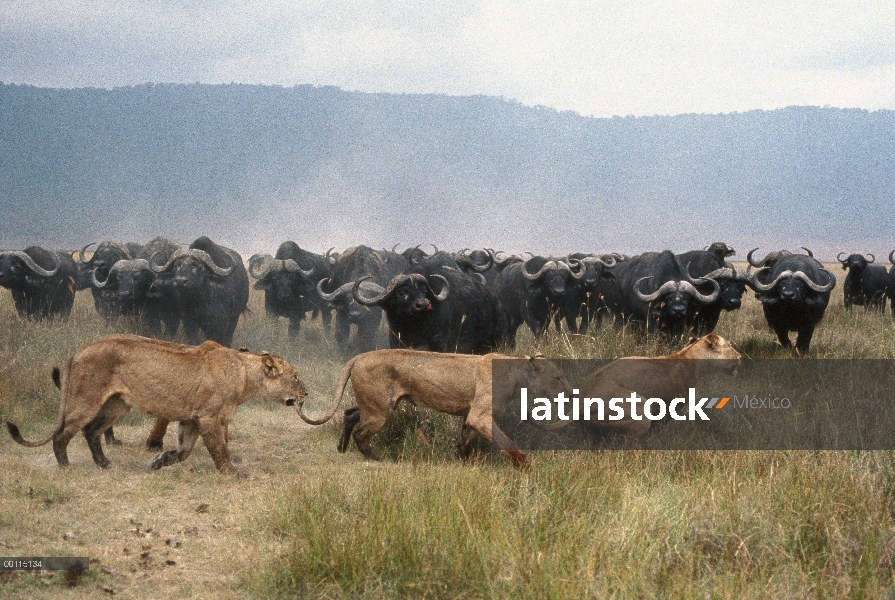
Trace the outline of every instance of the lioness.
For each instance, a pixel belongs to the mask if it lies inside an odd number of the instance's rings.
[[[386,420],[402,400],[449,414],[464,417],[464,436],[458,452],[465,458],[475,432],[493,444],[517,466],[526,466],[526,457],[496,425],[492,427],[492,359],[517,359],[525,368],[518,370],[521,385],[527,385],[534,394],[554,394],[560,391],[571,392],[565,376],[554,363],[542,357],[513,357],[494,353],[481,356],[397,349],[367,352],[354,357],[343,368],[333,404],[328,412],[321,419],[311,419],[303,414],[303,399],[298,400],[298,414],[308,423],[318,425],[329,421],[336,412],[349,379],[355,396],[356,406],[346,409],[338,451],[345,452],[352,434],[358,448],[367,459],[377,459],[370,447],[370,440],[383,426]],[[493,399],[500,409],[518,395],[518,385],[501,397]]]
[[[306,395],[306,390],[295,369],[281,357],[233,350],[210,340],[197,347],[182,345],[131,335],[112,335],[80,348],[71,359],[62,382],[60,406],[56,422],[50,434],[39,442],[29,442],[22,438],[16,425],[7,421],[8,428],[15,442],[30,447],[42,446],[52,439],[54,453],[60,466],[68,466],[67,444],[78,431],[83,430],[95,463],[105,469],[112,465],[101,450],[100,435],[128,412],[132,407],[164,419],[180,422],[178,449],[159,454],[149,465],[153,469],[183,461],[189,456],[197,438],[200,434],[218,469],[225,473],[238,474],[231,463],[227,445],[227,428],[240,404],[255,396],[291,406]]]
[[[676,353],[657,357],[626,357],[615,361],[588,375],[580,386],[580,396],[595,398],[627,398],[635,391],[641,398],[662,398],[668,400],[678,397],[685,397],[689,388],[694,386],[700,377],[715,372],[724,372],[732,375],[736,374],[741,356],[727,340],[715,334],[710,334],[698,339]],[[588,424],[598,430],[623,434],[628,440],[635,441],[643,437],[648,431],[652,422],[648,419],[633,420],[626,407],[624,419],[616,421],[592,419]]]

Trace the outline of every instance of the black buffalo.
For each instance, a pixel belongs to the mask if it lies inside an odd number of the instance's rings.
[[[560,317],[565,318],[568,330],[572,333],[586,333],[591,319],[595,319],[599,326],[602,319],[599,310],[601,303],[599,290],[602,281],[615,279],[611,270],[616,264],[616,258],[610,255],[602,256],[579,253],[569,254],[565,262],[570,265],[572,269],[580,273],[580,278],[573,281],[566,294],[565,301],[561,315],[556,315],[557,322]],[[580,327],[577,320],[580,316]]]
[[[520,262],[513,262],[501,270],[495,282],[495,292],[506,315],[508,341],[512,346],[515,342],[515,335],[520,325],[525,322],[535,335],[545,335],[552,316],[562,315],[566,302],[567,293],[584,274],[583,270],[574,271],[568,263],[539,256],[535,256]]]
[[[723,242],[714,242],[704,249],[704,250],[713,254],[721,263],[725,262],[727,257],[735,255],[736,251]]]
[[[895,316],[895,249],[889,255],[889,261],[894,266],[890,267],[887,281],[886,296],[890,299],[893,316]]]
[[[617,269],[616,276],[619,288],[619,296],[614,303],[613,309],[623,322],[645,329],[648,334],[661,333],[672,336],[678,336],[689,332],[699,308],[714,303],[720,295],[720,284],[712,279],[691,277],[671,251],[658,252],[650,252],[642,254],[622,263]],[[712,292],[704,293],[699,290],[703,286],[710,287]]]
[[[688,327],[695,335],[701,336],[712,332],[715,328],[722,312],[736,310],[741,307],[743,295],[752,282],[751,276],[743,271],[739,272],[722,258],[723,252],[712,252],[711,245],[707,251],[690,251],[675,256],[691,277],[714,280],[719,284],[720,293],[717,299],[713,302],[696,306],[692,314]],[[707,293],[711,291],[703,284],[700,290]]]
[[[453,254],[453,258],[461,271],[467,274],[481,279],[487,287],[492,287],[494,281],[497,275],[497,271],[495,267],[494,255],[493,251],[486,249],[471,250],[465,249]]]
[[[356,283],[352,292],[356,301],[365,306],[383,308],[388,321],[390,346],[394,348],[413,348],[439,352],[483,354],[496,350],[505,340],[505,321],[497,299],[478,277],[468,275],[453,267],[441,264],[437,254],[426,261],[391,279],[386,286],[370,286],[367,292],[372,291],[374,295],[366,295],[361,289],[362,279]]]
[[[350,337],[352,324],[356,329],[356,348],[359,353],[375,349],[376,345],[375,339],[382,316],[382,309],[375,307],[367,307],[360,304],[355,300],[352,291],[358,281],[365,279],[362,289],[372,284],[384,287],[395,276],[405,271],[409,266],[408,260],[401,255],[386,250],[380,251],[362,245],[346,249],[331,268],[329,279],[321,279],[317,285],[318,294],[336,310],[334,332],[337,345],[342,352],[347,353],[351,350]],[[327,293],[324,288],[334,290]]]
[[[769,325],[777,335],[782,346],[789,349],[792,345],[789,338],[789,331],[797,331],[796,351],[800,354],[807,352],[816,326],[823,316],[829,302],[830,294],[836,283],[835,276],[818,261],[810,256],[790,254],[779,257],[773,266],[763,267],[754,273],[752,286],[756,291],[756,297],[762,302],[765,317]]]
[[[115,294],[119,315],[136,318],[140,334],[156,338],[173,339],[176,334],[180,321],[180,310],[173,282],[173,274],[157,275],[151,267],[149,260],[154,258],[157,263],[167,263],[174,254],[187,247],[163,237],[158,237],[142,247],[135,259],[117,261],[108,272],[105,279],[99,279],[97,271],[93,271],[91,275],[93,289]]]
[[[240,316],[247,307],[249,292],[248,275],[240,257],[235,251],[218,245],[204,235],[194,241],[188,248],[176,251],[165,264],[160,264],[154,259],[150,261],[150,266],[164,282],[163,287],[172,287],[176,296],[184,331],[190,344],[196,345],[201,342],[199,331],[203,331],[205,338],[231,347],[234,333]]]
[[[30,246],[21,251],[0,251],[0,287],[10,289],[18,316],[38,321],[55,318],[67,318],[71,313],[78,282],[78,270],[72,258],[64,253],[52,251],[36,246]]]
[[[256,254],[249,259],[249,272],[257,281],[253,287],[265,291],[265,309],[268,316],[274,318],[283,317],[289,320],[289,335],[296,337],[306,313],[311,312],[313,318],[320,312],[324,327],[328,329],[331,319],[330,305],[320,297],[316,290],[316,285],[320,280],[329,278],[331,269],[330,254],[324,256],[301,249],[294,241],[288,241],[281,244],[275,256]]]
[[[104,241],[99,244],[89,260],[85,259],[85,254],[88,248],[96,243],[87,244],[78,252],[75,261],[79,271],[79,282],[77,287],[81,290],[90,288],[96,311],[109,324],[114,323],[121,314],[121,304],[119,300],[118,291],[114,287],[98,286],[94,285],[95,280],[103,281],[107,280],[114,265],[120,261],[129,261],[135,258],[124,244],[111,241]]]
[[[763,259],[759,260],[753,259],[753,255],[759,248],[754,248],[747,253],[747,261],[751,267],[759,268],[766,267],[772,268],[778,261],[785,257],[793,255],[793,253],[787,250],[774,251],[767,254]],[[807,256],[813,258],[813,253],[808,248],[802,247],[802,249],[806,251]]]
[[[885,310],[886,292],[888,281],[888,274],[884,266],[871,264],[875,261],[875,257],[872,253],[866,256],[859,254],[852,254],[846,257],[844,252],[837,254],[837,259],[842,265],[843,270],[848,270],[843,286],[845,308],[850,309],[852,305],[864,306],[868,309],[874,309],[881,312]]]

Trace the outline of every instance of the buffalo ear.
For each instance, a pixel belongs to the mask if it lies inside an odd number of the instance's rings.
[[[272,357],[266,354],[263,358],[262,363],[265,375],[272,378],[280,377],[281,372]]]

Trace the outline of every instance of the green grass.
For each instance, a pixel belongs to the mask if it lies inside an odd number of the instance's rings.
[[[115,466],[107,473],[95,469],[80,435],[69,444],[73,467],[58,470],[49,447],[23,448],[0,435],[0,555],[72,553],[98,560],[90,575],[70,589],[59,577],[25,575],[0,578],[0,597],[91,598],[113,588],[117,597],[295,598],[613,598],[645,597],[724,598],[885,598],[895,593],[895,465],[890,452],[603,451],[535,453],[530,472],[515,471],[505,458],[482,445],[469,463],[455,459],[457,420],[404,407],[373,441],[381,463],[366,463],[352,445],[345,456],[334,451],[340,423],[313,428],[301,424],[291,410],[254,400],[241,408],[230,430],[230,446],[252,478],[240,481],[217,474],[206,451],[199,445],[187,462],[151,474],[144,471],[150,456],[141,447],[152,420],[130,415],[116,427],[126,445],[106,451]],[[96,318],[89,294],[78,294],[72,318],[65,323],[37,324],[17,320],[7,291],[0,291],[0,419],[17,422],[27,438],[43,437],[55,419],[60,396],[49,378],[52,367],[64,365],[76,348],[113,331]],[[233,344],[280,354],[296,365],[310,392],[309,413],[329,406],[344,358],[318,320],[305,324],[297,340],[289,340],[285,323],[266,319],[261,294],[253,290],[248,314],[242,319]],[[839,288],[811,344],[813,358],[895,358],[893,316],[843,309]],[[560,358],[602,358],[662,354],[679,349],[683,342],[642,338],[606,324],[582,337],[552,332],[543,340],[520,328],[517,352]],[[779,346],[765,324],[760,305],[750,295],[741,311],[723,314],[717,330],[750,358],[795,358]],[[165,544],[172,537],[184,542],[177,549]]]

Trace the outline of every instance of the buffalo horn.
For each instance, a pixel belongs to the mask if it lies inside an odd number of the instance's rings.
[[[344,284],[332,293],[325,293],[322,288],[324,282],[329,281],[325,278],[322,278],[318,283],[316,288],[318,293],[323,300],[327,302],[333,302],[341,296],[345,294],[350,293],[355,283],[354,281],[349,282]]]
[[[249,258],[249,264],[248,271],[251,276],[256,279],[261,279],[269,272],[274,261],[274,257],[269,254],[256,254]],[[255,267],[260,265],[260,270],[256,270]]]
[[[185,256],[190,256],[202,262],[213,274],[220,276],[227,276],[231,274],[236,266],[233,257],[228,255],[231,260],[231,264],[229,267],[225,268],[218,266],[207,252],[196,249],[191,249],[185,252]]]
[[[427,281],[427,286],[429,290],[433,295],[433,299],[437,302],[441,302],[445,300],[449,294],[450,288],[448,281],[445,277],[437,274],[432,274],[434,275],[430,275],[430,279],[437,279],[441,280],[442,284],[441,290],[437,295],[431,287]]]
[[[78,262],[80,263],[84,263],[88,262],[85,259],[84,255],[86,251],[90,246],[95,245],[96,245],[96,241],[88,244],[81,249],[78,254]]]
[[[283,265],[283,268],[291,273],[299,273],[306,278],[310,278],[313,273],[313,264],[311,270],[305,270],[300,267],[294,259],[286,259],[282,261]]]
[[[355,282],[352,291],[352,295],[357,302],[365,306],[377,306],[388,299],[399,286],[411,280],[428,286],[428,282],[424,276],[420,274],[401,274],[396,276],[389,282],[388,287],[384,289],[379,286],[370,285],[367,289],[378,289],[382,292],[376,291],[377,295],[371,298],[364,298],[359,292],[362,283],[368,279],[373,278],[370,276],[366,276]]]
[[[639,288],[641,282],[648,279],[653,279],[652,275],[638,279],[633,286],[633,291],[638,299],[644,302],[651,302],[668,292],[677,290],[677,282],[673,281],[669,281],[665,283],[657,290],[653,294],[646,295],[641,292]]]
[[[758,250],[758,246],[747,253],[747,262],[753,267],[759,268],[763,266],[764,260],[757,262],[752,259],[754,252]]]
[[[0,258],[4,255],[8,255],[16,257],[23,261],[30,269],[39,275],[46,277],[50,277],[56,274],[61,264],[57,257],[55,258],[56,264],[53,270],[48,270],[44,269],[37,264],[32,257],[22,251],[8,251],[0,253]]]
[[[708,304],[714,302],[718,297],[720,293],[720,284],[712,278],[707,280],[713,284],[714,289],[712,293],[708,295],[701,294],[691,283],[684,281],[678,283],[678,290],[684,293],[686,293],[703,303]]]
[[[537,273],[532,274],[527,270],[527,266],[534,257],[525,260],[522,264],[522,273],[525,278],[532,281],[536,280],[549,270],[558,269],[560,268],[555,261],[550,260],[545,263]],[[571,269],[566,265],[567,268]]]

